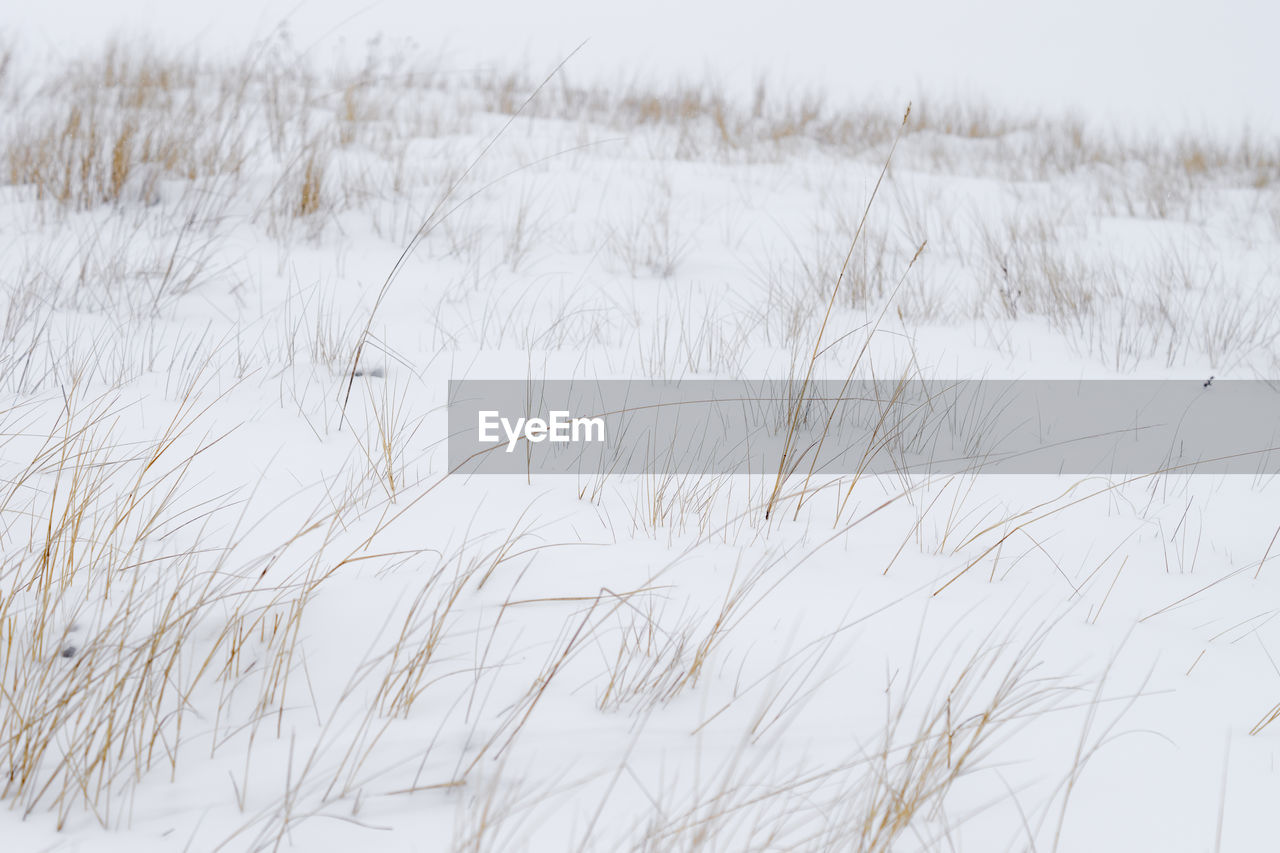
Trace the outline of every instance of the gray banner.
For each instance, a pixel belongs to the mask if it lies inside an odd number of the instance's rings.
[[[909,472],[915,474],[987,473],[998,474],[1136,475],[1168,470],[1202,474],[1272,474],[1280,471],[1280,384],[1263,381],[1134,380],[898,381],[802,382],[798,380],[588,381],[548,380],[462,380],[449,383],[449,471],[465,474],[600,474],[605,473],[776,474],[781,463],[792,473],[839,474]]]

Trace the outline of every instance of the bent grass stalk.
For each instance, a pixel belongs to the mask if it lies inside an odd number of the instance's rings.
[[[457,189],[470,175],[526,108],[563,68],[585,46],[585,40],[557,64],[541,83],[530,93],[496,133],[491,137],[458,177],[454,179],[402,251],[379,290],[366,322],[353,349],[340,416],[345,420],[345,414],[364,349],[367,344],[378,310],[389,291],[415,249],[458,205],[445,211],[445,206],[449,203]],[[492,181],[461,201],[464,203],[489,187]],[[436,218],[444,210],[444,215]]]
[[[800,390],[798,399],[792,404],[791,416],[774,484],[765,509],[766,521],[771,516],[785,480],[793,469],[795,462],[792,457],[795,451],[794,443],[808,386],[811,381],[822,347],[822,342],[836,299],[869,214],[910,116],[911,108],[909,104],[905,112],[878,178],[866,205],[829,298]]]

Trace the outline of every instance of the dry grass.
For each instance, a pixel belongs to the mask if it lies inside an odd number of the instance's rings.
[[[49,107],[31,109],[3,143],[9,184],[31,188],[38,200],[53,200],[63,207],[83,210],[105,203],[154,203],[157,183],[163,179],[191,180],[241,172],[248,154],[244,140],[247,80],[233,86],[237,69],[214,72],[192,62],[146,53],[139,55],[114,44],[98,60],[54,76],[33,95]],[[205,81],[215,73],[225,81],[214,98],[205,97]]]
[[[73,390],[63,415],[3,499],[6,518],[24,520],[28,541],[8,554],[3,580],[3,709],[0,732],[7,777],[2,795],[30,814],[38,809],[56,811],[61,826],[78,807],[88,810],[106,827],[118,822],[127,799],[118,801],[158,761],[175,770],[188,699],[209,662],[187,643],[218,594],[217,574],[198,570],[203,555],[219,551],[202,535],[212,520],[209,507],[184,505],[184,482],[195,460],[212,445],[207,440],[172,460],[172,449],[185,443],[196,409],[190,396],[156,444],[126,450],[109,433],[115,414],[108,399],[81,401]]]
[[[542,86],[505,72],[450,75],[389,48],[372,49],[361,65],[321,70],[297,59],[284,42],[268,41],[234,64],[196,61],[118,45],[67,68],[37,77],[6,53],[18,117],[0,135],[7,183],[44,218],[93,212],[110,238],[93,241],[76,300],[110,286],[141,311],[159,312],[175,296],[227,271],[215,263],[225,219],[246,210],[281,248],[277,268],[284,274],[295,243],[345,237],[357,212],[388,240],[437,248],[442,237],[461,264],[439,301],[458,301],[505,265],[517,289],[540,273],[539,259],[557,256],[568,240],[634,277],[683,280],[688,260],[710,241],[706,218],[692,215],[699,191],[670,159],[698,160],[728,170],[745,160],[783,167],[794,154],[831,158],[828,175],[801,174],[826,200],[808,235],[784,225],[781,252],[730,226],[723,239],[732,252],[751,245],[742,275],[767,291],[765,300],[742,299],[752,317],[706,322],[670,333],[648,328],[634,340],[655,375],[681,375],[666,347],[683,349],[688,372],[733,370],[740,341],[757,332],[798,354],[811,342],[838,269],[845,269],[837,308],[856,310],[883,301],[919,243],[930,241],[930,274],[894,295],[902,316],[938,322],[975,316],[990,324],[1043,316],[1076,347],[1121,370],[1160,356],[1171,364],[1204,350],[1218,367],[1256,356],[1276,334],[1241,295],[1220,311],[1160,287],[1134,291],[1129,280],[1158,272],[1092,247],[1100,216],[1150,218],[1207,229],[1206,205],[1228,191],[1258,193],[1257,217],[1271,211],[1265,202],[1280,169],[1273,147],[1257,139],[1102,139],[1077,120],[1021,119],[981,106],[927,100],[900,129],[879,108],[832,106],[817,95],[787,96],[763,84],[741,101],[711,83],[673,87],[576,87],[562,74]],[[486,206],[508,177],[457,151],[450,141],[480,132],[493,144],[518,107],[521,119],[554,118],[564,133],[551,146],[518,153],[516,172],[541,170],[556,159],[598,158],[618,150],[617,131],[644,140],[626,144],[648,166],[633,177],[647,190],[593,220],[574,189],[561,198],[531,178],[497,214]],[[437,329],[455,347],[472,335],[484,346],[513,333],[534,346],[615,342],[629,333],[588,298],[568,307],[565,319],[504,310],[513,293],[503,292],[479,320]],[[896,204],[865,231],[849,264],[840,263],[858,213],[843,210],[857,180],[831,180],[850,164],[880,163],[897,137],[897,173],[887,177]],[[988,175],[1011,181],[1014,202],[1002,215],[955,216],[954,204],[908,172]],[[139,221],[170,247],[168,257],[146,258],[120,248]],[[1084,175],[1098,197],[1083,201],[1066,185]],[[744,188],[747,212],[763,203]],[[134,296],[140,286],[155,291],[150,299]]]

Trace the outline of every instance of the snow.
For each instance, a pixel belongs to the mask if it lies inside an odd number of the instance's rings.
[[[1272,850],[1277,831],[1280,549],[1274,462],[1247,476],[874,475],[790,479],[772,512],[775,473],[687,478],[662,471],[466,476],[448,472],[448,382],[461,379],[598,380],[887,377],[1183,381],[1273,379],[1280,364],[1280,113],[1273,95],[1275,10],[1252,4],[1078,4],[1074,6],[795,3],[755,15],[714,5],[660,3],[626,14],[599,4],[224,4],[205,10],[131,1],[108,7],[56,2],[5,11],[13,69],[0,82],[2,332],[0,434],[0,836],[4,850]],[[98,119],[106,145],[82,161],[67,122],[73,102]],[[115,182],[114,148],[144,140],[169,152]],[[119,34],[126,84],[106,85],[100,58],[105,34]],[[172,81],[138,83],[145,33]],[[83,203],[44,197],[88,164]],[[868,204],[867,218],[824,324],[837,273]],[[562,73],[516,112],[541,79],[586,37]],[[827,94],[815,117],[796,120],[806,90]],[[751,107],[760,73],[770,81],[762,108]]]

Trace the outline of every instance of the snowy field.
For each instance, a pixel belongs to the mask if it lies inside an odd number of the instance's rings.
[[[640,21],[566,1],[564,26],[525,7],[416,16],[397,6],[236,10],[215,19],[135,2],[118,10],[62,3],[12,14],[0,50],[0,851],[307,851],[1265,851],[1280,837],[1280,464],[1264,453],[1245,475],[1168,467],[1103,475],[893,471],[895,437],[874,432],[864,449],[894,473],[811,471],[802,446],[753,475],[600,468],[556,476],[451,474],[447,448],[450,380],[1178,380],[1209,397],[1226,382],[1280,377],[1280,117],[1270,21],[1249,3],[1210,12],[1100,3],[1058,20],[993,5],[982,13],[873,10],[847,51],[838,36],[861,19],[811,3],[734,24],[699,6],[665,38],[668,8]],[[926,48],[971,35],[972,64]],[[773,428],[785,437],[803,418],[804,398]],[[1111,27],[1081,22],[1110,9]]]

